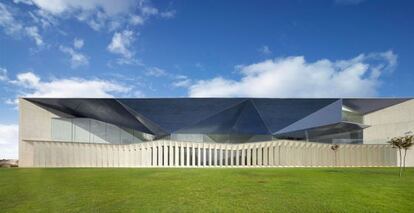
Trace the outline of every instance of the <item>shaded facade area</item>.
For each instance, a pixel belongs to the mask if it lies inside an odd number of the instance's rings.
[[[25,100],[45,110],[58,114],[56,118],[51,118],[51,139],[58,141],[95,143],[128,144],[164,139],[165,140],[215,143],[230,143],[234,144],[284,139],[328,143],[361,144],[364,140],[364,129],[371,127],[364,121],[364,116],[373,112],[394,106],[410,100],[406,98],[394,99],[280,99],[254,98],[176,98],[154,99],[126,99],[38,98],[25,98]]]

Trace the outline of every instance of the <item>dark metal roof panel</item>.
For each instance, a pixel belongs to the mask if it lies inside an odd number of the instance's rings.
[[[339,99],[252,99],[259,113],[262,117],[264,122],[271,132],[276,132],[281,129],[297,121],[318,110],[338,100]]]
[[[101,121],[124,127],[135,129],[144,132],[148,133],[152,133],[148,128],[141,123],[131,114],[115,99],[94,99],[90,98],[86,99],[70,99],[48,98],[28,98],[27,100],[39,105],[43,107],[48,107],[65,113],[77,117],[83,117],[92,118]]]
[[[209,117],[219,112],[232,107],[242,102],[247,99],[235,99],[207,98],[203,99],[193,98],[186,99],[182,98],[176,99],[118,99],[118,101],[126,105],[135,111],[141,114],[151,121],[159,125],[163,129],[171,133],[182,128],[191,126],[196,123]]]

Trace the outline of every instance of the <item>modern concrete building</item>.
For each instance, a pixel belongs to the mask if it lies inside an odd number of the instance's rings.
[[[276,99],[254,98],[182,98],[148,99],[38,98],[21,98],[19,107],[20,111],[19,152],[20,166],[25,167],[135,167],[158,166],[284,166],[396,166],[399,160],[396,151],[386,143],[390,138],[414,132],[414,99],[406,98],[344,99]],[[414,155],[411,150],[407,159],[407,165],[414,165]],[[332,144],[339,144],[336,150]]]

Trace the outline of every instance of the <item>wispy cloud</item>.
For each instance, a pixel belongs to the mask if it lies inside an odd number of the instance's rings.
[[[126,63],[134,61],[134,57],[133,59],[135,52],[130,49],[135,39],[136,34],[133,31],[129,30],[125,30],[121,32],[115,32],[110,43],[107,47],[107,50],[112,53],[120,55],[122,57],[117,61],[119,62]]]
[[[43,41],[43,40],[38,31],[38,28],[35,26],[31,26],[29,27],[25,27],[26,32],[28,36],[32,38],[35,42],[37,46],[42,46],[44,44]]]
[[[266,45],[263,46],[258,49],[259,52],[265,55],[270,55],[272,52],[270,48]]]
[[[74,48],[77,49],[81,49],[84,45],[84,40],[79,38],[75,38],[73,44]]]
[[[73,42],[73,47],[74,48],[61,45],[59,46],[59,50],[64,53],[70,56],[70,60],[71,68],[76,68],[80,66],[85,66],[89,64],[89,58],[84,54],[78,51],[84,46],[84,42],[82,39],[76,38],[75,38]]]
[[[167,72],[164,70],[160,68],[156,67],[150,67],[148,68],[147,68],[145,73],[147,76],[151,76],[158,77],[167,76]]]
[[[39,29],[35,26],[27,25],[24,24],[20,21],[16,19],[14,13],[11,8],[2,3],[0,3],[0,26],[6,34],[15,37],[25,36],[30,38],[34,40],[37,46],[42,46],[44,43],[42,37],[39,33]]]
[[[31,13],[33,18],[44,26],[47,26],[53,23],[56,23],[56,18],[61,18],[65,19],[70,18],[74,18],[79,21],[86,23],[93,29],[97,31],[103,30],[107,30],[111,31],[126,27],[128,25],[141,25],[145,23],[145,20],[153,16],[157,16],[163,18],[172,18],[175,14],[175,10],[170,10],[162,11],[152,6],[151,1],[122,0],[112,1],[114,0],[58,0],[60,1],[52,0],[16,0],[13,2],[34,6],[35,10]]]
[[[76,68],[80,66],[84,66],[89,64],[89,60],[88,57],[83,54],[79,52],[74,50],[73,48],[64,46],[61,45],[59,48],[61,52],[62,52],[70,56],[70,63],[72,68]]]
[[[8,80],[7,73],[7,69],[0,67],[0,81],[4,81]]]
[[[178,75],[180,76],[176,76],[176,77],[172,84],[175,87],[182,88],[186,88],[190,86],[192,82],[192,80],[186,76],[182,75]]]

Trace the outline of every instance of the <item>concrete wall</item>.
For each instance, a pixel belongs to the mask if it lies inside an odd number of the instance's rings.
[[[414,135],[414,100],[410,100],[381,110],[379,110],[368,114],[363,117],[364,123],[371,126],[367,128],[363,131],[364,136],[364,143],[369,144],[386,144],[389,139],[393,137],[404,136],[404,134],[411,131]],[[409,166],[414,166],[414,148],[412,148],[407,152],[406,165]]]
[[[388,145],[340,145],[337,151],[331,150],[331,145],[316,143],[292,141],[269,141],[257,143],[238,144],[196,143],[159,140],[161,141],[147,142],[138,144],[120,145],[99,144],[65,143],[49,141],[31,141],[34,149],[33,167],[351,167],[355,166],[370,167],[395,166],[397,162],[397,157],[395,149]]]
[[[44,109],[30,102],[23,99],[19,99],[19,166],[25,167],[33,165],[34,150],[33,149],[33,143],[24,141],[25,140],[51,140],[51,124],[52,118],[56,118],[60,117],[58,114]]]
[[[367,128],[363,131],[364,137],[364,143],[375,144],[385,144],[390,138],[400,136],[404,136],[405,133],[411,131],[414,133],[414,100],[410,100],[381,110],[373,112],[363,116],[364,124],[371,126]]]

